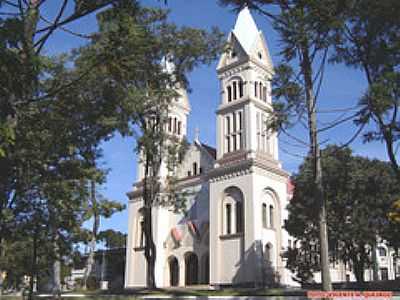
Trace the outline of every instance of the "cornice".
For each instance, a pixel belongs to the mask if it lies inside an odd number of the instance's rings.
[[[237,73],[250,68],[251,67],[249,63],[251,59],[247,58],[245,59],[239,60],[234,62],[219,69],[217,69],[217,73],[220,80],[231,76]]]
[[[201,185],[208,182],[209,177],[208,174],[204,174],[200,175],[187,177],[180,179],[177,180],[177,188],[180,189]],[[130,202],[135,202],[141,200],[141,197],[143,193],[143,181],[139,181],[141,182],[137,182],[132,186],[136,189],[132,191],[125,194],[128,196]]]
[[[242,160],[240,161],[235,161],[234,163],[222,165],[217,167],[216,168],[211,170],[209,174],[210,179],[210,183],[216,182],[224,180],[247,175],[252,173],[253,172],[252,167],[251,169],[252,164],[251,160]]]
[[[266,73],[272,77],[274,74],[273,68],[270,67],[270,66],[260,63],[261,62],[257,59],[253,57],[250,57],[249,62],[253,63],[254,64],[256,68],[258,68],[262,70],[262,72]],[[251,67],[253,67],[252,65]]]
[[[253,163],[255,167],[256,167],[266,172],[268,174],[262,174],[265,175],[273,175],[277,176],[277,179],[280,179],[286,182],[290,175],[289,173],[282,169],[278,166],[274,165],[269,162],[263,161],[264,160],[255,159]]]
[[[273,109],[271,104],[260,100],[255,98],[251,96],[246,96],[248,97],[244,97],[241,99],[235,100],[231,102],[221,104],[219,107],[216,111],[217,114],[226,113],[226,112],[233,111],[247,104],[252,103],[257,107],[261,109],[262,110],[268,111],[272,111]]]
[[[239,151],[226,154],[220,159],[216,161],[215,168],[212,169],[207,173],[195,176],[186,177],[178,180],[177,187],[180,189],[221,181],[254,173],[258,170],[264,171],[263,176],[269,176],[281,181],[286,182],[290,175],[290,174],[281,168],[279,162],[275,160],[272,156],[259,153],[254,153],[250,151]],[[143,181],[134,184],[135,190],[127,193],[130,202],[135,202],[140,200],[143,192]]]

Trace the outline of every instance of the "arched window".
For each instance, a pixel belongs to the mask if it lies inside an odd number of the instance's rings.
[[[263,97],[262,99],[265,103],[267,100],[267,88],[265,87],[263,87]]]
[[[144,247],[145,245],[145,231],[144,220],[143,218],[140,222],[140,238],[139,247]]]
[[[222,233],[228,235],[236,233],[244,233],[244,208],[243,195],[240,189],[236,187],[231,187],[226,189],[223,201],[223,213],[222,215],[224,219],[222,223],[223,224]]]
[[[195,161],[193,164],[193,175],[196,176],[197,174],[198,166],[197,168],[197,164]]]
[[[380,247],[378,248],[379,256],[384,257],[388,256],[387,255],[387,252],[385,248],[384,247]]]
[[[136,231],[137,235],[136,242],[136,247],[139,248],[144,248],[145,244],[145,230],[144,213],[143,208],[142,208],[138,210],[137,228]]]
[[[231,231],[232,219],[232,206],[229,202],[228,204],[226,204],[225,212],[226,224],[226,234],[231,234],[232,230]]]
[[[232,88],[233,87],[229,86],[227,88],[227,98],[228,102],[231,102],[232,100]]]
[[[181,133],[181,128],[182,124],[181,126],[181,121],[178,121],[178,125],[177,134],[180,135]]]
[[[170,116],[168,119],[168,132],[170,132],[171,134],[172,130],[172,119]]]
[[[231,152],[231,131],[230,116],[226,116],[225,129],[226,127],[226,144],[225,146],[226,152]]]
[[[269,243],[265,245],[264,256],[265,259],[267,263],[268,263],[272,264],[273,258],[273,248],[272,244]]]
[[[241,110],[234,112],[229,115],[225,117],[225,153],[242,149],[243,145],[243,113]]]
[[[243,227],[244,224],[243,223],[244,216],[243,213],[243,204],[241,201],[237,201],[236,204],[236,233],[242,233],[244,228]]]
[[[255,97],[258,97],[258,82],[256,82],[254,83],[255,91]]]
[[[243,116],[242,111],[239,111],[238,114],[238,129],[237,133],[238,139],[238,148],[239,150],[243,148],[243,143],[242,139],[243,133]]]
[[[174,118],[174,123],[173,132],[174,134],[177,133],[177,118]]]
[[[233,100],[236,100],[237,98],[237,82],[235,81],[233,81]]]
[[[271,204],[269,207],[269,215],[270,227],[273,228],[274,228],[274,208]]]
[[[264,202],[262,205],[262,226],[265,228],[269,227],[267,225],[267,206]]]
[[[233,123],[233,127],[232,125],[233,129],[232,134],[233,147],[233,151],[236,151],[237,149],[237,134],[236,136],[237,128],[237,117],[235,113],[233,113],[233,119],[232,117]]]
[[[244,84],[242,80],[239,80],[239,97],[242,98],[244,93],[243,94],[244,88]]]

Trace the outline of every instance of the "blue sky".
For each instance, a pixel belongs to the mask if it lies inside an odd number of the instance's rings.
[[[192,108],[188,126],[188,139],[192,140],[196,126],[200,131],[200,140],[215,147],[215,130],[216,126],[215,111],[219,103],[219,84],[215,70],[217,61],[211,65],[199,67],[189,75],[190,88],[193,92],[189,95]],[[218,6],[216,0],[168,0],[168,6],[164,6],[164,1],[150,0],[142,0],[142,5],[158,6],[170,9],[170,21],[182,26],[189,26],[206,29],[216,26],[222,31],[227,33],[233,28],[237,15],[228,8]],[[104,167],[110,169],[107,182],[102,188],[102,192],[106,197],[127,204],[126,192],[130,190],[136,176],[136,166],[135,141],[131,138],[116,137],[103,145],[104,155],[102,162]],[[320,110],[348,108],[356,104],[366,86],[365,79],[360,71],[350,69],[342,65],[334,65],[327,68],[319,99]],[[298,147],[292,139],[286,136],[280,136],[280,159],[285,169],[290,172],[296,172],[298,166],[307,150],[305,147]],[[86,41],[64,32],[58,32],[49,40],[46,50],[50,55],[68,51],[73,48],[83,45]],[[263,17],[253,13],[257,24],[266,37],[273,62],[276,66],[280,62],[279,53],[280,45],[279,40],[270,23]],[[350,121],[340,126],[323,134],[320,139],[326,143],[345,143],[352,135],[356,129]],[[379,143],[363,144],[360,136],[351,146],[357,154],[374,158],[386,159],[385,146]],[[127,233],[128,215],[126,211],[115,215],[110,219],[101,221],[102,229],[113,228]],[[70,30],[82,33],[88,33],[96,30],[96,23],[94,15],[68,26]],[[339,117],[339,113],[320,113],[320,126]],[[307,132],[300,126],[296,126],[289,132],[297,137],[307,140]],[[49,17],[53,15],[60,1],[51,1],[50,5],[46,7]]]

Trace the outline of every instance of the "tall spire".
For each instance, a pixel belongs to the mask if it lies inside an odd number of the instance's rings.
[[[259,30],[251,14],[249,9],[246,4],[240,12],[237,19],[233,32],[236,37],[245,51],[249,54],[252,46],[254,42],[259,34]]]

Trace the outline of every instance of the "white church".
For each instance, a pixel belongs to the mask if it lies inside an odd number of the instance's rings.
[[[286,207],[291,197],[292,189],[287,171],[283,170],[278,157],[278,135],[266,128],[266,121],[272,106],[270,79],[273,75],[273,66],[264,36],[246,7],[239,14],[234,28],[227,39],[231,50],[223,54],[218,64],[217,71],[221,89],[216,118],[217,126],[216,149],[204,144],[196,137],[187,152],[178,172],[180,188],[189,194],[187,201],[188,211],[186,215],[173,213],[169,207],[154,207],[153,212],[153,228],[157,254],[155,273],[157,287],[186,286],[200,284],[215,286],[257,286],[278,283],[282,285],[296,285],[289,270],[285,268],[285,262],[281,254],[294,243],[293,238],[283,229],[284,221],[289,216]],[[139,162],[137,182],[129,194],[129,217],[125,281],[125,288],[146,287],[146,262],[144,254],[143,219],[140,211],[143,206],[141,184],[143,177],[143,167]],[[187,135],[187,121],[191,110],[187,92],[180,90],[181,97],[174,102],[170,112],[170,120],[166,130],[182,138]],[[333,280],[346,281],[349,272],[340,268],[331,272]],[[164,178],[167,171],[165,166],[159,177]]]

